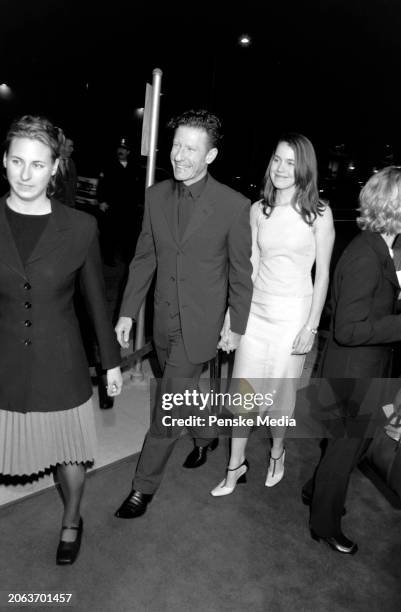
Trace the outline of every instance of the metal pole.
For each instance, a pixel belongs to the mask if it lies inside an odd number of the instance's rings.
[[[153,185],[155,176],[156,160],[157,147],[158,127],[160,103],[161,82],[162,72],[159,68],[153,69],[152,96],[149,144],[149,151],[146,175],[146,187]]]
[[[162,70],[156,67],[153,71],[151,111],[150,115],[149,138],[149,150],[147,162],[145,189],[154,184],[156,164],[157,144],[160,103]],[[140,309],[137,319],[136,324],[135,343],[134,347],[135,351],[141,348],[145,343],[145,336],[144,332],[145,322],[145,312],[146,298]],[[133,369],[132,375],[132,379],[143,380],[144,377],[142,367],[142,358],[139,358]]]

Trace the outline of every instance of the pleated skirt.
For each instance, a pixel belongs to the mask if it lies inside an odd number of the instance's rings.
[[[92,397],[81,405],[64,411],[19,413],[14,411],[0,410],[0,473],[5,476],[28,476],[42,472],[59,464],[81,462],[89,465],[94,462],[97,442]]]

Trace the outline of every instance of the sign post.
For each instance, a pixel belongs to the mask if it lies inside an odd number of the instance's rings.
[[[156,67],[152,72],[153,78],[152,86],[146,84],[145,105],[144,110],[142,131],[141,154],[148,156],[146,171],[146,178],[145,189],[154,184],[156,164],[157,144],[160,103],[161,84],[162,71]],[[143,347],[145,343],[145,311],[146,297],[137,316],[134,348],[136,352]],[[133,369],[132,375],[132,379],[143,380],[142,357],[139,357]]]

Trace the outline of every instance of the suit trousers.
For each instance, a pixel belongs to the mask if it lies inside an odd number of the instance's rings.
[[[339,536],[341,532],[341,519],[351,473],[359,462],[370,443],[376,429],[382,422],[381,407],[392,394],[392,380],[384,378],[345,379],[325,379],[325,383],[333,390],[336,401],[335,406],[326,413],[332,416],[327,422],[332,436],[326,440],[326,446],[312,479],[304,485],[304,490],[312,499],[310,521],[310,526],[317,535],[324,537]]]
[[[314,477],[304,485],[304,490],[312,499],[310,519],[310,527],[318,535],[324,537],[335,537],[341,535],[341,520],[346,498],[349,481],[353,469],[357,465],[370,442],[371,438],[343,438],[329,439],[321,460],[315,472]]]
[[[158,394],[154,409],[150,428],[145,438],[133,482],[133,487],[145,494],[153,494],[159,486],[162,479],[164,469],[176,443],[182,432],[184,425],[167,425],[163,423],[163,417],[184,418],[192,415],[206,417],[196,407],[187,404],[179,408],[167,410],[163,407],[163,397],[171,398],[173,394],[183,394],[198,389],[199,380],[204,364],[194,364],[189,361],[185,350],[179,317],[178,313],[177,315],[170,317],[167,348],[161,347],[156,347],[159,362],[163,372],[163,376],[158,389]],[[199,428],[188,427],[198,446],[204,446],[217,436],[217,431],[214,427],[208,426],[206,421],[205,425]]]

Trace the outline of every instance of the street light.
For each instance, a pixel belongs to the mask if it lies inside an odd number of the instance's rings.
[[[239,45],[243,47],[247,47],[251,44],[252,40],[250,36],[250,35],[244,33],[239,36],[238,41]]]
[[[4,99],[10,98],[12,95],[12,91],[10,87],[5,83],[1,83],[3,84],[0,84],[0,97]]]

